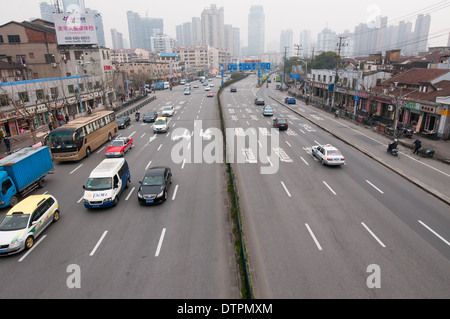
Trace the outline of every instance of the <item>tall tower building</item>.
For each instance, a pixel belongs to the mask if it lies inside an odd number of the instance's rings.
[[[155,35],[164,33],[163,19],[157,18],[141,18],[139,14],[128,10],[127,15],[128,25],[130,41],[130,45],[132,49],[139,48],[149,50],[151,49],[151,37]]]
[[[254,55],[263,54],[265,51],[265,17],[264,10],[262,6],[251,6],[248,18],[248,55]]]
[[[425,15],[423,14],[419,14],[416,19],[413,38],[413,50],[412,48],[413,53],[417,53],[427,51],[428,40],[431,20],[431,16],[429,14]]]
[[[202,22],[200,18],[196,17],[195,17],[193,18],[192,19],[192,45],[202,45]]]
[[[293,42],[293,32],[290,28],[286,30],[282,30],[280,36],[280,48],[279,52],[284,53],[286,49],[286,54],[287,58],[289,58],[295,55],[294,53]]]
[[[40,9],[41,17],[43,20],[54,22],[53,14],[56,13],[56,7],[54,4],[50,4],[46,2],[42,2],[38,5],[40,5]]]
[[[116,50],[119,49],[124,49],[123,36],[123,34],[119,32],[115,29],[111,29],[112,44],[112,48]]]
[[[202,45],[208,45],[212,47],[216,48],[225,49],[224,13],[224,8],[217,9],[216,5],[212,4],[209,8],[205,8],[201,15],[202,43]]]
[[[232,56],[237,57],[238,57],[242,54],[240,54],[241,49],[240,44],[240,29],[236,27],[233,27],[233,49]]]
[[[304,57],[302,58],[307,58],[311,57],[312,53],[312,43],[311,30],[302,30],[300,34],[300,43],[302,51],[301,50],[300,56]]]

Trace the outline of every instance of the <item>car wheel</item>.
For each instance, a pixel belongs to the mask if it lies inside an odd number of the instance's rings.
[[[116,207],[118,203],[118,199],[117,195],[114,199],[113,207]]]
[[[168,197],[168,194],[166,190],[164,193],[164,201],[167,201]]]
[[[56,210],[53,215],[53,222],[57,222],[60,218],[60,214],[58,210]]]
[[[86,157],[88,158],[90,156],[91,152],[90,148],[88,147],[86,150]]]
[[[321,162],[323,166],[325,166],[325,162],[323,158]]]
[[[25,244],[25,249],[27,250],[31,249],[34,245],[34,237],[32,236],[30,236],[26,239]]]

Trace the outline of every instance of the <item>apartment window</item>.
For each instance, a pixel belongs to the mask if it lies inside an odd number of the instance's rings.
[[[44,98],[44,91],[41,89],[35,91],[36,95],[36,99],[39,100],[43,100]]]
[[[45,59],[46,63],[55,63],[55,56],[51,54],[45,54]]]
[[[9,105],[9,102],[8,95],[4,94],[2,95],[0,95],[0,106],[5,106]]]
[[[18,65],[19,64],[26,64],[26,62],[27,60],[25,55],[17,55],[16,57]]]
[[[76,60],[82,60],[83,58],[83,51],[74,51],[75,59]]]
[[[88,89],[90,92],[93,88],[93,86],[92,82],[88,82]]]
[[[4,43],[3,37],[4,36],[0,35],[0,43]]]
[[[8,42],[11,43],[20,43],[20,36],[18,35],[8,35]]]
[[[32,52],[30,52],[29,55],[30,59],[34,59],[35,57],[34,53]]]
[[[74,86],[72,85],[68,85],[68,92],[69,94],[73,94],[74,92]]]
[[[19,99],[23,102],[29,102],[28,92],[24,91],[26,92],[20,92],[18,93]]]
[[[58,88],[56,87],[52,87],[54,88],[50,88],[51,96],[52,100],[55,100],[58,96]]]

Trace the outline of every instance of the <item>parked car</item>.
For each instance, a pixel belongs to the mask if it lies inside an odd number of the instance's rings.
[[[296,102],[295,98],[291,97],[286,97],[285,99],[285,103],[290,104],[296,104]]]
[[[162,116],[167,117],[173,116],[174,114],[174,107],[172,106],[168,106],[164,108],[162,112]]]
[[[321,161],[322,165],[341,165],[345,164],[345,159],[344,157],[338,149],[329,144],[325,145],[317,145],[312,147],[312,155],[316,157]]]
[[[120,157],[124,156],[125,153],[132,148],[133,148],[133,139],[128,137],[120,137],[113,140],[108,147],[105,152],[106,157]]]
[[[28,250],[33,247],[36,239],[51,223],[59,221],[60,215],[58,201],[51,195],[48,194],[44,195],[30,195],[10,209],[0,224],[0,255],[8,255],[17,253],[23,250]]]
[[[168,197],[168,191],[172,182],[172,177],[171,168],[163,166],[159,166],[148,169],[142,181],[140,181],[140,187],[137,193],[138,200],[140,204],[145,205],[160,203],[166,201]]]
[[[169,130],[169,126],[168,121],[166,117],[160,117],[156,119],[154,124],[153,127],[153,131],[155,134],[158,133],[165,133]]]
[[[143,122],[148,123],[154,122],[158,116],[158,113],[155,111],[149,111],[145,113],[143,117]]]
[[[266,116],[273,116],[274,112],[272,107],[270,106],[265,106],[263,109],[263,115]]]
[[[125,129],[129,126],[131,125],[131,121],[130,117],[126,116],[120,116],[122,117],[117,117],[117,122],[119,130],[120,129]]]
[[[282,130],[287,130],[288,128],[288,120],[284,118],[275,118],[273,121],[273,126],[281,131]]]
[[[265,105],[265,100],[262,98],[256,98],[254,102],[256,106],[257,105]]]

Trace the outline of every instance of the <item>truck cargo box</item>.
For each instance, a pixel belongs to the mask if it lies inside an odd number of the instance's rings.
[[[0,171],[6,171],[13,181],[16,187],[19,192],[54,169],[54,168],[49,149],[46,145],[42,147],[30,147],[22,149],[0,160]]]

